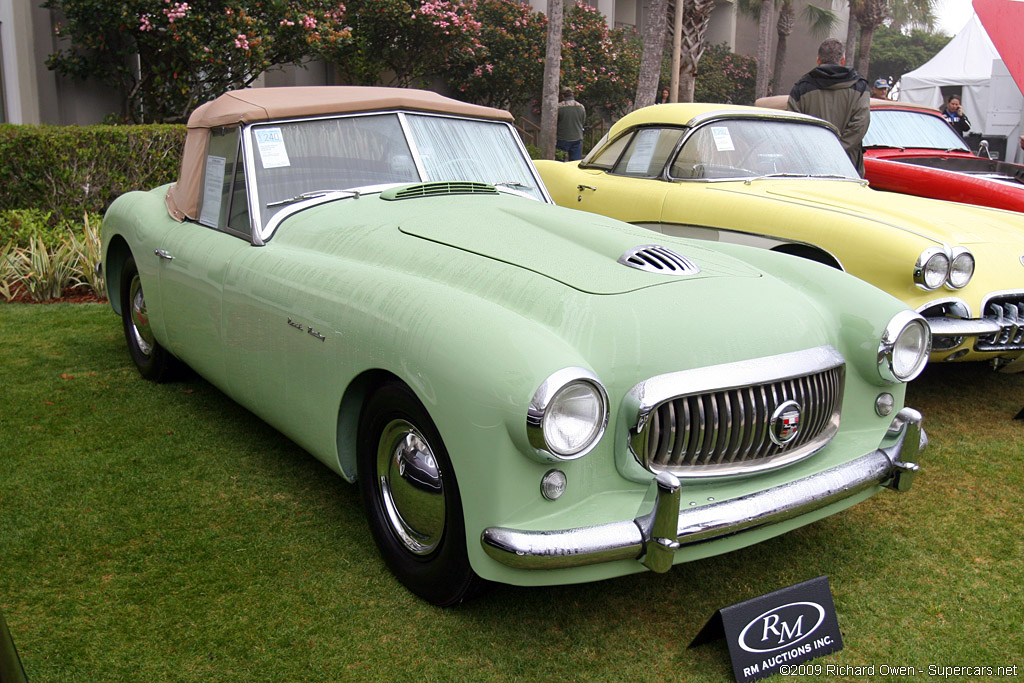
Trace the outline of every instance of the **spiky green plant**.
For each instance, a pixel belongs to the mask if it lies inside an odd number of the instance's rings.
[[[20,286],[34,302],[58,298],[63,294],[64,289],[77,283],[75,276],[75,257],[71,245],[66,241],[51,249],[39,236],[33,236],[29,248],[15,248],[9,258],[13,273],[13,282],[8,282],[12,290]]]
[[[13,298],[12,288],[15,281],[16,273],[11,260],[13,249],[13,240],[6,243],[0,250],[0,294],[6,302],[10,302]]]
[[[98,296],[103,296],[105,289],[105,282],[101,272],[97,272],[96,265],[101,262],[100,220],[90,217],[89,212],[84,212],[81,231],[70,231],[67,239],[67,243],[74,257],[73,270],[73,276],[80,286],[87,287]]]

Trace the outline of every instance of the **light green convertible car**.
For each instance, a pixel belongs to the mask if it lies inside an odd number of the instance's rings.
[[[121,316],[130,355],[146,379],[167,380],[179,359],[343,476],[360,484],[371,531],[389,568],[411,591],[437,605],[456,604],[488,581],[527,585],[581,582],[653,570],[754,544],[844,509],[884,489],[906,490],[925,440],[919,413],[903,406],[905,384],[923,369],[931,342],[926,322],[893,297],[834,269],[756,249],[659,236],[626,223],[553,206],[506,113],[415,90],[333,87],[233,91],[197,109],[191,119],[178,183],[119,197],[103,221],[103,261],[111,305]]]

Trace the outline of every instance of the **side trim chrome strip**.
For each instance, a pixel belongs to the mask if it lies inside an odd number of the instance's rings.
[[[664,473],[651,482],[651,489],[657,493],[653,511],[633,519],[593,526],[551,531],[527,531],[498,527],[485,528],[481,537],[482,547],[489,556],[507,566],[519,569],[557,569],[627,559],[637,559],[653,571],[666,571],[672,566],[674,551],[679,547],[711,540],[746,530],[781,522],[835,503],[878,485],[900,491],[907,491],[918,466],[912,462],[927,444],[927,438],[921,427],[921,413],[905,407],[893,420],[888,434],[899,434],[897,441],[854,460],[803,479],[734,499],[681,510],[678,480]],[[664,538],[664,516],[674,514],[677,519],[676,539]]]

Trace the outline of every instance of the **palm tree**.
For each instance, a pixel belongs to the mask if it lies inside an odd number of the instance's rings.
[[[771,73],[768,67],[771,49],[770,40],[770,32],[772,15],[774,7],[774,0],[760,0],[758,38],[757,42],[756,55],[758,70],[755,85],[755,98],[767,96]]]
[[[668,0],[645,0],[646,10],[643,31],[643,47],[634,106],[636,109],[655,104],[660,75],[666,35]]]
[[[716,4],[715,0],[675,0],[676,24],[678,31],[679,43],[677,47],[678,53],[674,56],[673,63],[678,84],[678,91],[672,89],[676,101],[693,102],[697,67],[706,45],[705,38],[711,14]]]
[[[548,0],[548,25],[545,64],[543,78],[541,111],[540,144],[542,154],[545,159],[555,159],[557,129],[558,96],[560,73],[561,51],[564,11],[563,0]]]
[[[858,45],[856,68],[857,72],[863,75],[867,75],[870,58],[870,49],[874,31],[889,17],[889,0],[850,0],[851,14],[855,17],[860,29],[860,37]]]
[[[779,84],[775,81],[783,72],[787,55],[788,39],[792,33],[796,22],[796,12],[794,0],[775,0],[775,7],[779,10],[776,25],[777,40],[774,66],[769,75],[770,90],[774,90]],[[801,15],[810,28],[812,35],[819,36],[827,35],[838,23],[839,18],[833,11],[807,3]],[[740,12],[760,21],[762,0],[739,0],[737,6]]]
[[[851,51],[857,24],[860,29],[860,37],[857,50],[856,70],[862,75],[867,76],[870,63],[870,50],[874,31],[888,18],[892,18],[894,24],[901,26],[905,25],[930,27],[934,25],[935,19],[933,11],[934,0],[849,0],[850,12],[850,25],[847,43],[847,52],[848,60],[853,58]]]
[[[796,20],[796,13],[793,0],[779,0],[780,11],[776,26],[777,42],[774,67],[772,72],[771,89],[776,90],[779,84],[777,80],[783,72],[787,55],[788,37],[792,34]],[[805,21],[809,25],[812,35],[819,37],[826,35],[833,29],[838,22],[838,18],[832,11],[809,4],[804,9],[802,15]]]

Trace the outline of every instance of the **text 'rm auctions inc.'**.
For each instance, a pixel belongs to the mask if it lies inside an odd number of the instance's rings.
[[[879,676],[883,677],[896,676],[924,676],[944,678],[959,677],[1018,677],[1020,673],[1018,665],[1004,666],[952,666],[930,665],[926,667],[883,665],[860,666],[827,664],[798,664],[794,665],[781,665],[779,672],[782,676],[862,676],[866,677]]]

